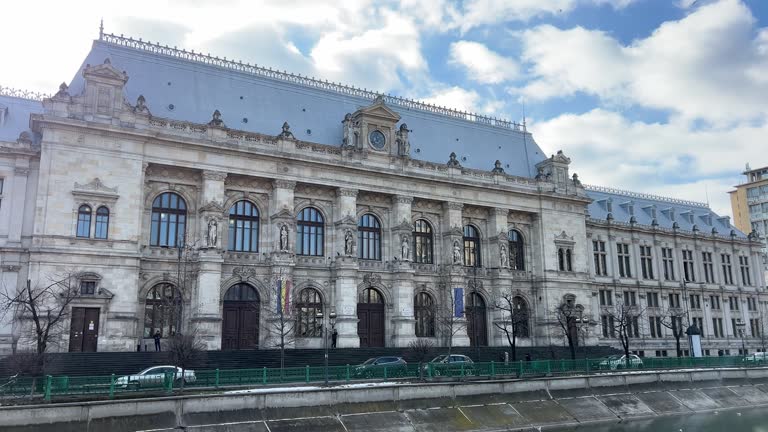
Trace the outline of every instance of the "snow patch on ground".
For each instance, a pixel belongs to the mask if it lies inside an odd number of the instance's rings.
[[[346,389],[367,388],[402,385],[405,384],[410,384],[407,382],[377,382],[373,383],[362,383],[335,385],[326,387],[320,386],[279,387],[261,388],[228,391],[224,394],[254,394],[269,393],[292,392],[302,392],[332,389]]]

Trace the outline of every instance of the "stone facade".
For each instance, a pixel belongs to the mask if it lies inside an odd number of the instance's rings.
[[[107,62],[84,68],[82,92],[70,95],[66,88],[42,102],[42,111],[29,117],[33,135],[2,143],[0,174],[5,183],[0,210],[2,281],[6,289],[20,289],[27,279],[38,281],[62,270],[73,270],[97,286],[74,301],[71,308],[98,309],[97,345],[99,351],[132,350],[147,341],[158,326],[150,318],[150,299],[163,284],[178,288],[181,314],[173,331],[196,332],[210,349],[220,349],[230,330],[227,321],[232,311],[257,320],[254,348],[275,346],[275,326],[286,314],[291,322],[311,321],[309,330],[296,323],[290,346],[321,347],[324,342],[317,329],[334,312],[337,347],[356,347],[362,344],[404,347],[418,337],[429,337],[436,343],[507,345],[499,299],[506,294],[517,296],[528,309],[527,333],[517,344],[540,346],[565,343],[555,326],[554,309],[567,300],[581,307],[590,324],[579,338],[581,344],[618,344],[616,339],[602,337],[599,290],[635,291],[642,306],[647,292],[701,293],[703,322],[722,316],[727,325],[736,312],[710,310],[709,295],[757,299],[759,311],[742,304],[738,317],[759,319],[765,306],[765,283],[758,263],[760,244],[753,238],[689,232],[588,217],[589,192],[569,170],[570,160],[561,152],[537,163],[535,177],[507,175],[499,162],[483,170],[463,167],[454,153],[440,161],[422,160],[410,150],[409,133],[397,110],[379,97],[338,122],[345,140],[337,146],[296,139],[287,122],[272,135],[229,128],[230,119],[211,106],[211,122],[199,123],[169,119],[150,113],[151,95],[132,104],[123,99],[129,75]],[[716,256],[714,281],[689,283],[639,277],[640,245],[652,246],[654,273],[660,275],[660,248],[670,246],[680,267],[683,250],[693,250],[697,276],[702,274],[701,252],[710,251]],[[0,327],[0,351],[28,346],[27,319],[6,319]],[[254,207],[258,218],[244,248],[238,241],[236,207],[240,202]],[[633,348],[650,355],[674,346],[669,335],[651,338],[645,324]],[[228,305],[232,287],[244,283],[257,291],[257,310]],[[360,302],[372,287],[383,301],[383,317],[361,314]],[[630,244],[632,277],[618,277],[616,243]],[[716,339],[705,324],[705,349],[740,347],[732,331]],[[322,318],[282,304],[303,305],[305,289],[318,293]],[[727,253],[734,258],[734,283],[723,282],[718,255]],[[593,240],[607,244],[606,272],[595,272]],[[322,237],[301,229],[307,208],[321,219]],[[425,306],[414,304],[420,293],[428,293],[431,328],[424,330],[417,321]],[[165,193],[184,201],[177,213],[157,210]],[[429,226],[430,253],[417,244],[416,225]],[[176,242],[167,240],[178,226],[160,223],[172,214],[185,217]],[[748,284],[737,276],[741,255],[749,259],[751,278]],[[97,236],[98,209],[108,209],[108,224]],[[63,331],[54,349],[67,351],[72,332]],[[454,316],[459,332],[448,332],[443,318]],[[81,212],[84,205],[91,211],[85,236]],[[747,333],[749,348],[761,347],[762,339]],[[363,219],[379,224],[371,232],[360,227]],[[372,332],[365,326],[378,319],[382,327]],[[478,266],[467,266],[468,254],[480,261]],[[523,244],[509,242],[513,230]],[[467,235],[470,225],[477,238]]]

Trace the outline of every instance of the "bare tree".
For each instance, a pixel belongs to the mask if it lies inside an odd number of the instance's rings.
[[[554,308],[553,313],[555,319],[552,323],[556,333],[566,341],[569,347],[571,357],[572,361],[576,359],[576,347],[578,342],[577,325],[577,319],[580,319],[583,313],[583,308],[579,305],[575,306],[567,302],[563,302]]]
[[[515,295],[511,292],[501,294],[495,305],[502,313],[502,320],[499,322],[494,322],[494,326],[504,333],[510,346],[512,353],[512,361],[516,361],[516,346],[517,338],[523,336],[528,336],[529,326],[528,327],[529,314],[524,302],[520,297]]]
[[[9,314],[23,325],[29,322],[29,326],[24,326],[23,332],[29,333],[29,338],[35,342],[35,352],[41,356],[48,351],[50,344],[60,339],[66,330],[66,324],[70,315],[70,305],[77,297],[79,293],[78,280],[79,273],[71,270],[51,275],[43,282],[39,281],[34,284],[28,279],[25,287],[17,290],[5,286],[0,292],[0,315],[5,316]]]
[[[268,308],[266,319],[267,342],[269,346],[280,350],[280,361],[281,375],[285,365],[285,348],[293,345],[296,339],[297,321],[294,315],[295,309],[292,303],[290,294],[284,294],[281,285],[283,279],[282,275],[275,280],[268,284],[270,298],[276,299],[276,306]],[[260,307],[260,303],[255,303],[253,307]]]
[[[605,308],[604,311],[607,315],[613,327],[609,333],[613,337],[619,339],[625,355],[625,367],[630,368],[630,343],[633,338],[639,338],[639,318],[643,315],[643,311],[639,306],[628,304],[622,301],[609,308]]]
[[[448,356],[452,351],[453,341],[454,337],[462,331],[466,329],[467,323],[464,312],[463,302],[464,298],[457,298],[457,291],[450,286],[450,275],[449,277],[447,266],[444,266],[438,274],[438,284],[443,300],[438,308],[435,321],[438,333],[445,342],[448,349]]]
[[[429,358],[434,348],[434,344],[429,339],[421,338],[418,338],[408,343],[408,350],[414,359],[415,358],[418,362],[419,377],[421,381],[424,379],[423,372],[423,365]]]
[[[193,366],[199,359],[206,346],[199,338],[195,329],[191,329],[188,333],[177,333],[170,337],[167,348],[171,362],[176,366],[182,369],[182,373],[181,377],[177,379],[182,392],[186,383],[186,370]]]
[[[672,334],[675,339],[677,356],[682,357],[681,339],[685,333],[685,327],[683,323],[687,321],[687,314],[682,308],[666,308],[659,316],[660,324],[665,327],[671,330]]]

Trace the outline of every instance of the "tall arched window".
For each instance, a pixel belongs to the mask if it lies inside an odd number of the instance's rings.
[[[522,235],[516,230],[510,230],[508,234],[510,258],[509,261],[511,268],[515,270],[524,270],[524,245]]]
[[[182,317],[182,299],[180,293],[173,285],[166,283],[162,283],[153,287],[148,293],[146,298],[144,324],[144,332],[143,334],[145,338],[153,337],[158,330],[162,337],[167,337],[175,334],[179,329]]]
[[[98,239],[108,239],[109,214],[109,210],[106,206],[102,206],[97,209],[96,214],[95,228],[94,237]]]
[[[316,208],[308,207],[299,212],[297,219],[297,226],[296,249],[298,255],[320,256],[324,256],[324,220],[322,215]]]
[[[90,233],[91,215],[92,214],[91,207],[87,205],[81,205],[78,210],[78,215],[76,236],[86,238],[90,237]]]
[[[514,312],[512,315],[515,321],[515,325],[514,329],[517,337],[530,337],[529,327],[528,323],[529,319],[529,314],[527,302],[521,296],[515,296],[513,299],[513,304]]]
[[[420,219],[415,222],[413,234],[414,244],[414,262],[420,263],[433,264],[433,233],[431,225],[425,220]]]
[[[358,258],[366,260],[381,260],[381,226],[379,220],[373,215],[367,213],[360,217],[358,228]]]
[[[228,248],[230,251],[253,252],[258,252],[259,230],[259,213],[257,207],[249,201],[242,200],[236,203],[230,208],[229,215]]]
[[[471,267],[480,267],[481,265],[480,240],[478,231],[473,225],[466,225],[463,230],[464,252],[464,265]]]
[[[317,318],[318,313],[322,313],[323,307],[320,294],[315,288],[305,288],[299,294],[298,303],[296,304],[297,316],[297,331],[296,335],[299,337],[322,337],[322,320]]]
[[[415,326],[415,335],[418,337],[435,337],[435,306],[434,301],[431,295],[425,292],[420,292],[415,296],[414,303],[414,316],[416,321]]]
[[[165,192],[154,199],[152,206],[150,241],[150,246],[172,247],[176,247],[184,244],[184,240],[186,220],[186,202],[178,195],[171,192]]]

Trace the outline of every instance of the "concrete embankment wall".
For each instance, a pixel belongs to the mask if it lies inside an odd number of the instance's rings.
[[[363,388],[336,388],[300,391],[269,391],[260,388],[259,393],[210,395],[56,404],[26,407],[0,407],[0,431],[105,431],[172,430],[183,425],[189,431],[211,431],[222,432],[257,431],[346,432],[491,431],[524,429],[536,426],[547,428],[552,426],[686,413],[741,407],[768,405],[768,368],[654,372],[522,380],[489,381],[462,383],[430,383],[379,385]]]

